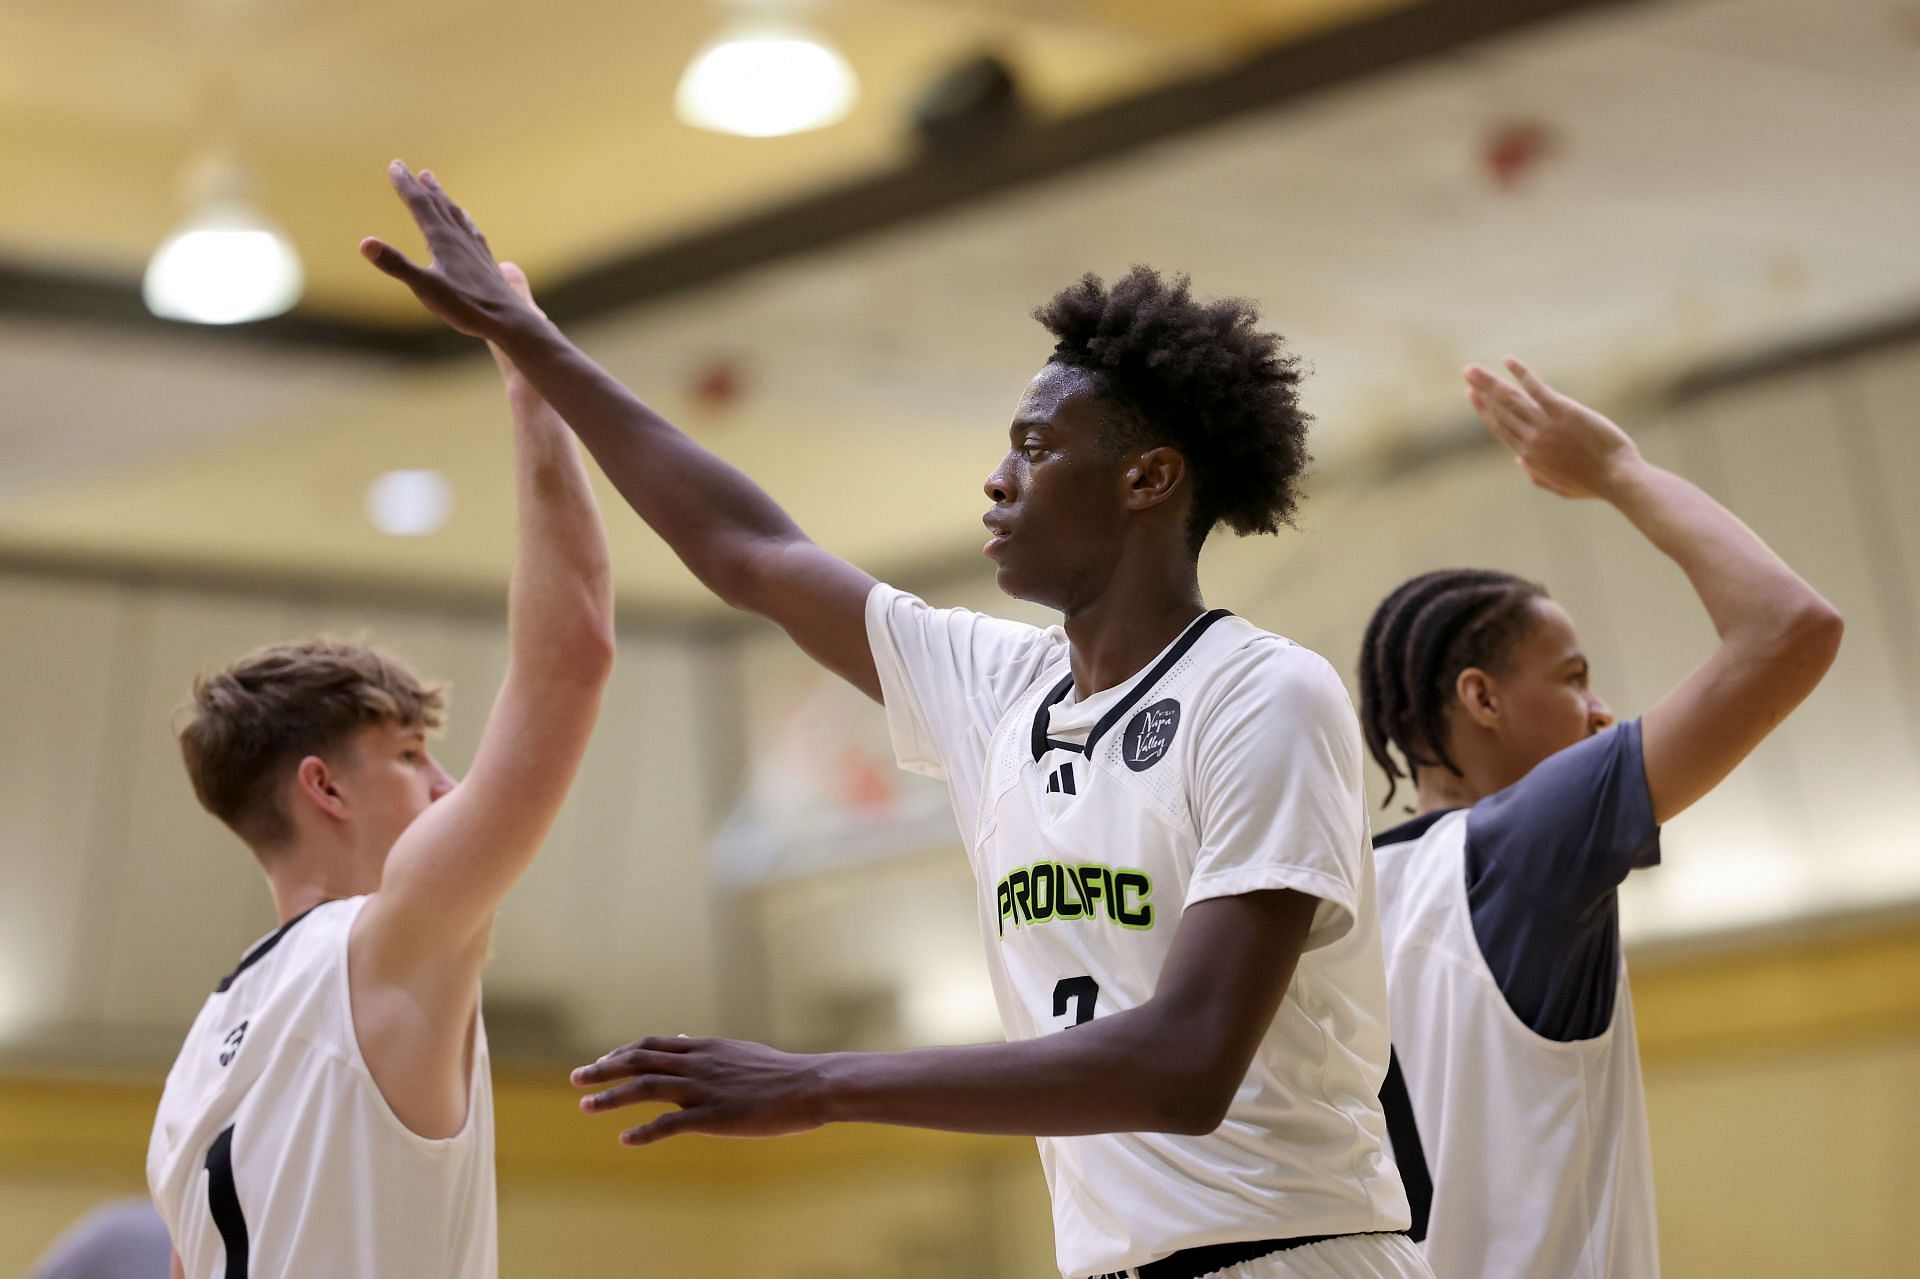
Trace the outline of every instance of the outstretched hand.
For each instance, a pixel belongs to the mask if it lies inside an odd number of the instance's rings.
[[[743,1137],[770,1137],[812,1130],[824,1121],[816,1090],[820,1058],[781,1052],[759,1044],[736,1040],[651,1037],[624,1046],[571,1073],[574,1086],[586,1088],[615,1081],[625,1081],[580,1100],[583,1112],[598,1113],[637,1104],[664,1103],[678,1107],[620,1135],[621,1143],[636,1146],[687,1133]]]
[[[457,331],[472,336],[492,339],[505,332],[512,320],[533,310],[529,296],[512,286],[496,264],[486,240],[467,215],[440,187],[430,170],[414,176],[401,161],[395,159],[388,168],[389,178],[425,239],[432,260],[429,266],[421,267],[396,248],[375,236],[361,241],[361,253],[378,269],[407,285],[424,307]]]
[[[1514,379],[1511,383],[1476,363],[1463,370],[1469,401],[1491,433],[1513,452],[1515,459],[1536,485],[1567,498],[1607,498],[1620,467],[1639,458],[1638,448],[1624,431],[1605,416],[1549,387],[1518,359],[1507,356],[1504,363]]]

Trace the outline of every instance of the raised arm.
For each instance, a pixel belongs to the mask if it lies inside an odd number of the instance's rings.
[[[1656,822],[1665,822],[1708,793],[1813,690],[1836,656],[1844,626],[1838,612],[1740,520],[1690,482],[1647,461],[1624,431],[1602,415],[1549,387],[1517,359],[1507,359],[1512,384],[1476,364],[1466,370],[1470,401],[1491,431],[1509,448],[1535,483],[1564,497],[1605,499],[1684,571],[1715,626],[1720,642],[1714,652],[1642,716],[1643,759]]]
[[[744,1041],[652,1037],[624,1047],[572,1074],[578,1087],[614,1084],[583,1099],[581,1108],[596,1113],[645,1102],[679,1107],[621,1135],[624,1143],[638,1145],[685,1133],[772,1137],[835,1122],[879,1123],[980,1133],[1049,1136],[1128,1131],[1207,1133],[1218,1127],[1288,989],[1319,902],[1293,890],[1271,890],[1203,901],[1185,911],[1154,994],[1145,1004],[1048,1035],[1014,1042],[881,1053],[790,1054]]]
[[[571,427],[621,494],[704,585],[731,606],[760,615],[780,625],[810,656],[878,701],[881,691],[866,635],[864,609],[874,578],[814,544],[763,489],[659,416],[572,344],[551,320],[503,286],[484,238],[428,171],[416,177],[396,160],[388,174],[426,240],[433,262],[423,269],[377,238],[363,242],[362,251],[378,268],[406,284],[426,308],[458,331],[494,342]]]
[[[357,922],[350,949],[355,1025],[365,1054],[390,1104],[418,1131],[447,1125],[433,1121],[439,1072],[418,1068],[423,1061],[445,1063],[449,1043],[464,1043],[494,911],[538,851],[557,815],[587,746],[614,658],[611,580],[604,534],[583,463],[567,426],[502,358],[514,423],[517,546],[509,593],[509,653],[507,670],[467,777],[408,826],[388,855],[381,884]],[[506,275],[524,296],[524,278],[509,265]]]

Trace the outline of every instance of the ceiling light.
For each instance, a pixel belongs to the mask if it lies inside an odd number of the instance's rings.
[[[215,158],[198,165],[189,178],[190,212],[153,254],[143,279],[143,297],[150,312],[165,318],[207,324],[229,324],[261,319],[289,310],[299,298],[304,280],[300,260],[289,237],[246,199],[244,175],[230,163]]]
[[[439,471],[419,469],[402,469],[381,474],[368,487],[365,499],[366,514],[375,527],[384,533],[400,537],[424,536],[436,532],[447,523],[453,504],[451,485]]]
[[[847,116],[858,94],[857,82],[847,61],[825,41],[788,22],[762,19],[731,25],[697,54],[682,75],[676,95],[676,110],[682,121],[711,130],[752,137],[780,136],[830,125]]]

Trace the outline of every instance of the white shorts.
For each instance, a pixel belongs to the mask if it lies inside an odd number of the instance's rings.
[[[1210,1274],[1206,1279],[1432,1279],[1433,1272],[1419,1249],[1403,1234],[1375,1234],[1342,1237],[1257,1258]]]

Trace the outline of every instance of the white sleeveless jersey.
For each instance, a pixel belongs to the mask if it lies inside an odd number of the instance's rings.
[[[1229,615],[1201,619],[1145,671],[1116,688],[1074,701],[1064,635],[956,610],[936,610],[883,584],[869,598],[867,623],[901,765],[947,780],[972,866],[991,982],[1008,1039],[1034,1038],[1143,1005],[1153,994],[1184,908],[1209,898],[1291,887],[1321,899],[1304,954],[1282,1004],[1219,1128],[1206,1136],[1125,1132],[1038,1140],[1052,1199],[1059,1269],[1069,1278],[1131,1269],[1185,1248],[1246,1240],[1399,1230],[1410,1220],[1376,1096],[1388,1062],[1387,1009],[1356,719],[1340,679],[1319,656]]]
[[[415,1135],[392,1113],[361,1056],[351,1018],[347,961],[349,933],[367,897],[319,905],[256,945],[203,1006],[167,1079],[146,1159],[149,1185],[189,1279],[240,1279],[244,1276],[333,1277],[486,1277],[497,1274],[493,1117],[487,1044],[477,1010],[467,1120],[456,1137],[436,1141]]]
[[[1444,815],[1419,837],[1377,849],[1395,1054],[1404,1079],[1420,1150],[1397,1151],[1412,1186],[1422,1180],[1410,1165],[1422,1159],[1433,1190],[1424,1249],[1439,1279],[1651,1279],[1658,1274],[1657,1227],[1649,1140],[1632,1006],[1622,962],[1611,1024],[1595,1038],[1563,1042],[1537,1034],[1513,1011],[1483,956],[1474,932],[1466,888],[1467,809]]]

